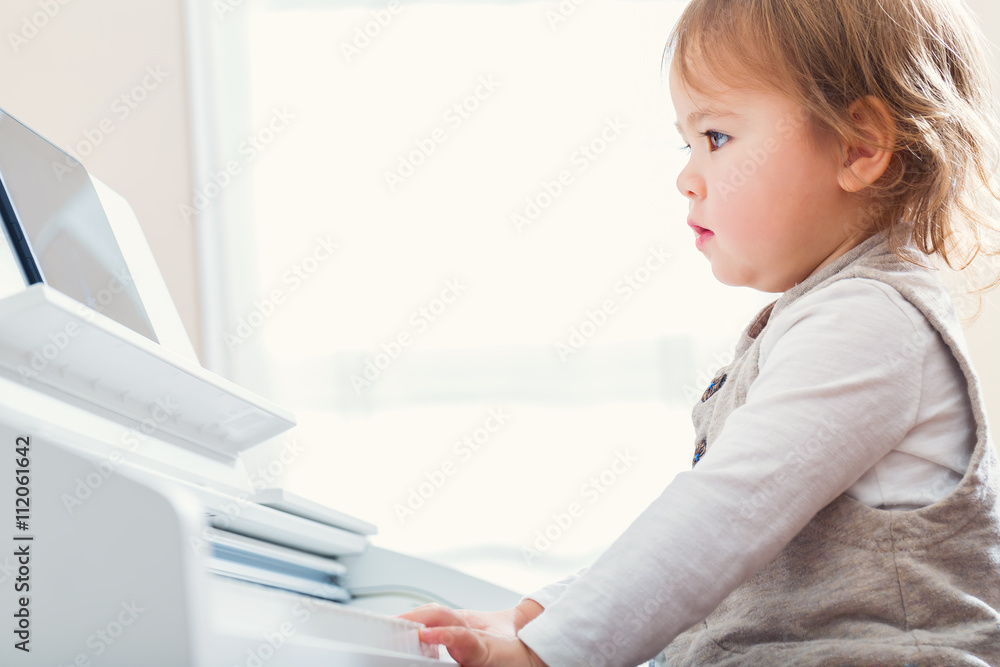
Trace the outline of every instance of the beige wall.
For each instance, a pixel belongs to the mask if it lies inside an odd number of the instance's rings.
[[[133,206],[196,350],[200,350],[199,306],[193,230],[178,215],[178,205],[191,197],[191,162],[183,0],[61,0],[4,0],[0,16],[0,70],[3,74],[0,107],[82,161],[91,173],[125,197]],[[150,90],[139,92],[132,100],[134,110],[119,98],[143,83],[148,66],[165,74],[161,81],[145,78]],[[31,37],[33,27],[25,32],[24,21],[35,16],[37,24],[45,24]],[[90,155],[82,155],[89,132],[95,145]],[[105,128],[113,127],[113,133],[98,139],[102,120]],[[11,35],[30,36],[25,43],[12,44]],[[46,5],[53,16],[48,18],[42,10]]]
[[[1000,338],[1000,287],[987,296],[982,317],[966,331],[971,352],[985,392],[990,422],[993,426],[995,441],[1000,448],[1000,440],[996,435],[1000,419],[1000,347],[997,342]],[[991,55],[995,95],[1000,93],[1000,4],[995,0],[966,0],[977,16],[991,44],[992,50]]]

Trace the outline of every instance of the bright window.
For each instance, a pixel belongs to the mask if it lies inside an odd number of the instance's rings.
[[[380,525],[376,544],[437,560],[524,592],[572,572],[598,555],[692,458],[690,410],[738,334],[769,296],[718,285],[685,223],[687,206],[674,184],[684,159],[660,62],[664,43],[683,2],[408,3],[403,6],[248,2],[224,17],[204,16],[216,56],[201,201],[215,246],[204,266],[222,295],[206,327],[216,369],[298,413],[296,436],[307,451],[275,482]],[[247,465],[267,463],[266,452],[254,452]]]

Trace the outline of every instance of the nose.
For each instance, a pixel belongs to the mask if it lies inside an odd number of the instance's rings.
[[[693,166],[693,160],[689,160],[678,176],[677,178],[676,185],[681,194],[690,199],[704,199],[706,192],[706,185],[704,179]]]

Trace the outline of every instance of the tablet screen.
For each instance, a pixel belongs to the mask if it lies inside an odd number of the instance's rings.
[[[157,340],[112,229],[89,175],[79,162],[41,137],[0,109],[0,210],[29,284],[42,282],[154,341]]]

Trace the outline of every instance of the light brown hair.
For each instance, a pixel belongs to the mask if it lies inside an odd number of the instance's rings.
[[[864,141],[847,112],[853,103],[871,95],[885,103],[895,122],[895,137],[891,162],[882,177],[862,194],[871,200],[864,228],[868,236],[888,228],[891,247],[899,256],[912,261],[902,248],[910,242],[928,256],[939,256],[950,267],[966,268],[976,256],[1000,256],[992,215],[1000,194],[995,178],[1000,155],[1000,144],[994,131],[997,124],[985,50],[987,43],[961,0],[692,0],[671,32],[664,55],[664,66],[672,66],[686,86],[706,93],[718,85],[773,90],[803,105],[817,126],[849,142]],[[1000,281],[991,275],[991,288]]]

